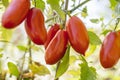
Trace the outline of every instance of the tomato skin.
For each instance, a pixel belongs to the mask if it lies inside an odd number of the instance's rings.
[[[17,26],[21,23],[22,23],[22,22],[25,18],[30,8],[30,0],[12,0],[12,2],[11,2],[6,10],[2,16],[2,26],[9,29],[13,28]]]
[[[54,23],[53,27],[52,25],[47,34],[47,39],[44,45],[45,46],[45,50],[46,49],[51,40],[55,35],[60,28],[60,25],[56,23],[55,25]]]
[[[75,48],[75,51],[84,55],[85,55],[85,51],[86,51],[89,45],[89,39],[87,31],[85,26],[83,22],[77,17],[76,16],[72,16],[68,21],[66,25],[66,29],[67,31],[70,43],[73,48],[74,50]]]
[[[25,28],[26,32],[29,37],[35,44],[39,45],[43,45],[45,42],[47,38],[47,32],[45,26],[44,17],[41,10],[36,8],[31,8],[29,12],[28,13],[27,17],[25,21]]]
[[[46,47],[45,55],[45,59],[46,63],[51,65],[57,63],[64,55],[67,48],[68,38],[67,32],[63,30],[59,30],[50,42],[47,48]]]
[[[100,54],[100,61],[101,65],[105,68],[110,68],[114,66],[118,61],[120,57],[120,36],[119,32],[110,32],[105,38],[101,47]]]

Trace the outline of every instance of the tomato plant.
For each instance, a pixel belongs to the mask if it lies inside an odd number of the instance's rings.
[[[120,80],[119,71],[120,61],[119,63],[120,51],[119,52],[120,44],[120,31],[119,24],[120,18],[120,0],[19,0],[0,0],[0,80],[106,80],[110,79],[111,80]],[[74,54],[78,52],[80,54]]]

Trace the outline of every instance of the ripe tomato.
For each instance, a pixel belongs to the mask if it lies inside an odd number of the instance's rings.
[[[54,64],[58,62],[64,55],[67,48],[68,39],[66,31],[62,30],[59,30],[50,42],[46,49],[45,54],[45,60],[47,64]]]
[[[118,61],[120,57],[120,36],[119,32],[110,32],[105,38],[101,47],[100,54],[100,59],[101,65],[105,68],[110,68],[114,66]]]
[[[86,50],[87,50],[89,43],[89,39],[87,31],[85,26],[81,20],[77,17],[76,16],[72,16],[68,21],[66,25],[66,28],[68,35],[70,43],[73,48],[74,50],[75,48],[75,52],[76,50],[79,54],[80,53],[84,55]]]
[[[47,32],[45,27],[44,18],[44,17],[40,9],[35,8],[31,8],[31,9],[28,13],[27,17],[25,21],[25,26],[26,32],[30,39],[36,44],[40,45],[44,44],[47,38]]]
[[[55,35],[58,30],[60,29],[60,25],[59,24],[55,24],[52,26],[51,27],[48,32],[47,35],[47,39],[44,45],[45,47],[46,49],[48,45],[51,40]]]
[[[30,0],[12,0],[12,1],[9,5],[5,12],[4,13],[2,17],[2,26],[6,28],[10,28],[8,29],[13,28],[20,24],[25,18],[30,8]]]

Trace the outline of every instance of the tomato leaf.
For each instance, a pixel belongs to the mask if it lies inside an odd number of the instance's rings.
[[[6,8],[9,4],[9,0],[2,0],[2,3]]]
[[[92,54],[93,54],[96,49],[96,45],[89,45],[89,49],[88,50],[85,54],[86,57],[91,55]]]
[[[17,77],[19,76],[19,71],[17,67],[14,63],[10,62],[8,62],[8,67],[11,74]]]
[[[33,1],[32,4],[33,2],[33,6],[34,4],[36,8],[40,8],[43,12],[45,8],[45,2],[42,0],[35,0],[36,1],[36,6],[34,0]]]
[[[109,0],[110,2],[110,7],[113,11],[114,10],[117,4],[117,1],[115,0]]]
[[[64,11],[60,8],[59,1],[61,0],[47,0],[47,2],[51,7],[51,8],[57,12],[63,21],[64,19],[65,21],[65,15]]]
[[[89,38],[90,40],[90,44],[94,45],[98,45],[102,43],[100,39],[94,32],[90,31],[88,31]]]
[[[29,66],[33,74],[43,75],[50,74],[50,72],[46,66],[45,68],[45,66],[35,62],[31,64],[29,65],[31,66]]]
[[[69,62],[70,64],[74,63],[77,59],[76,56],[72,55],[70,57],[70,61]]]
[[[57,78],[64,74],[67,70],[69,66],[69,55],[70,51],[70,47],[69,45],[66,51],[64,56],[60,62],[60,63],[56,72],[56,74],[55,78]]]
[[[87,10],[87,6],[85,6],[82,11],[81,14],[82,17],[86,18],[88,15]]]
[[[82,63],[80,64],[81,70],[80,69],[81,73],[80,75],[81,79],[79,80],[96,80],[97,76],[96,78],[97,72],[96,74],[96,69],[92,67],[89,67],[87,62],[81,54],[81,57]]]
[[[3,54],[0,54],[0,58],[4,57],[3,56]]]
[[[1,26],[0,27],[0,40],[7,41],[9,41],[12,37],[13,30],[9,30],[4,28]]]
[[[99,23],[99,19],[91,19],[89,20],[93,23],[97,23],[95,24]]]
[[[26,49],[27,47],[23,45],[18,45],[17,48],[22,51],[26,51]]]
[[[113,31],[111,30],[106,30],[108,29],[104,30],[101,34],[106,35],[107,33]]]

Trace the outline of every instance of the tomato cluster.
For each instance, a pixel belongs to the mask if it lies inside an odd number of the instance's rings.
[[[28,36],[31,40],[34,43],[38,45],[44,45],[45,49],[45,60],[47,64],[54,64],[58,62],[64,55],[67,48],[68,42],[68,40],[71,46],[72,46],[75,51],[81,54],[85,55],[85,53],[89,45],[89,39],[88,34],[86,28],[84,24],[78,17],[74,16],[70,17],[70,18],[67,22],[64,28],[61,28],[59,24],[57,24],[57,23],[50,27],[50,28],[47,33],[45,26],[44,16],[41,10],[36,8],[30,8],[30,0],[20,0],[18,3],[17,0],[12,0],[12,1],[6,10],[2,17],[2,23],[3,27],[7,28],[8,29],[12,29],[19,25],[20,24],[24,21],[25,21],[25,29]]]

